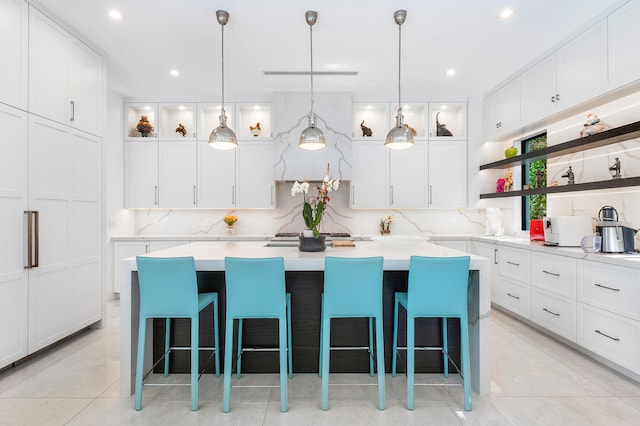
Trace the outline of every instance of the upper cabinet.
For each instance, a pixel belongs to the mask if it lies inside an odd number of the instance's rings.
[[[484,126],[485,138],[491,138],[513,129],[521,123],[521,113],[520,109],[521,99],[521,82],[520,78],[516,78],[486,97],[484,101]]]
[[[438,139],[447,140],[467,140],[467,114],[465,102],[430,102],[428,105],[428,136],[430,140]]]
[[[271,124],[271,104],[236,104],[237,127],[234,130],[238,139],[252,140],[255,139],[272,139]]]
[[[29,11],[29,110],[33,113],[96,135],[100,135],[100,102],[101,58],[98,54],[48,18],[32,6]]]
[[[209,137],[213,130],[220,125],[220,116],[222,107],[220,104],[212,103],[197,103],[197,140],[202,141],[208,141]],[[235,109],[233,105],[227,105],[225,108],[225,114],[227,118],[227,126],[235,130]]]
[[[157,132],[160,140],[171,141],[196,141],[196,103],[159,103],[158,108],[159,119]]]
[[[551,115],[561,109],[565,109],[591,98],[604,91],[607,86],[607,21],[603,20],[570,41],[551,55],[545,58],[523,73],[521,78],[522,90],[522,123],[530,123]]]
[[[5,40],[0,45],[0,57],[4,59],[0,70],[0,102],[25,110],[27,109],[28,67],[28,5],[24,0],[0,0],[0,16],[2,20],[0,27],[0,40]],[[8,40],[13,42],[6,42]]]
[[[632,82],[640,78],[640,57],[638,54],[638,39],[640,35],[640,27],[637,22],[640,22],[640,2],[636,1],[631,1],[608,16],[608,54],[609,76],[612,87],[619,87]]]
[[[379,140],[384,140],[388,131],[390,130],[389,107],[389,103],[354,103],[353,108],[353,127],[351,136],[353,140],[372,138]]]

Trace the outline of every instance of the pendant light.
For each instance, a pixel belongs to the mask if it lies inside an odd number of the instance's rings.
[[[324,148],[326,145],[326,139],[324,134],[321,129],[317,128],[315,124],[315,115],[313,111],[314,102],[313,93],[313,52],[312,27],[317,21],[317,11],[307,11],[305,14],[305,19],[310,29],[310,34],[311,70],[310,74],[311,90],[311,109],[308,117],[309,125],[301,134],[299,140],[299,147],[308,150],[316,150]]]
[[[403,149],[408,148],[414,145],[413,135],[408,128],[408,127],[403,124],[403,119],[401,99],[401,25],[405,22],[407,12],[404,10],[397,10],[394,14],[394,21],[398,24],[399,36],[399,46],[398,77],[398,108],[396,116],[396,126],[390,130],[386,138],[385,146],[394,149]]]
[[[222,35],[222,74],[222,106],[219,118],[221,124],[211,132],[209,139],[209,145],[214,148],[226,150],[227,149],[232,149],[237,147],[237,139],[235,133],[227,125],[227,118],[224,106],[224,27],[227,23],[229,18],[228,12],[223,10],[216,11],[217,22],[221,25]]]

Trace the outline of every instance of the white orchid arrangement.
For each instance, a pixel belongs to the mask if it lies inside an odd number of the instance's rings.
[[[394,221],[394,217],[391,215],[384,216],[386,217],[381,218],[380,225],[381,230],[384,230],[389,231],[390,229],[390,224]]]
[[[330,200],[329,193],[338,190],[339,186],[339,180],[331,178],[329,174],[329,164],[327,164],[327,172],[321,184],[317,186],[318,194],[314,197],[309,197],[309,191],[310,185],[306,180],[300,183],[296,180],[291,189],[291,195],[295,196],[300,193],[304,195],[304,200],[302,214],[307,229],[312,230],[315,238],[319,238],[319,232],[318,228],[321,222],[324,210],[326,205]]]

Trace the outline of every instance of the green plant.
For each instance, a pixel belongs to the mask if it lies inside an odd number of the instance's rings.
[[[531,188],[541,188],[546,187],[547,170],[546,169],[546,160],[537,160],[529,164],[529,182]],[[546,194],[530,195],[529,206],[529,215],[530,219],[541,219],[546,215],[547,201]],[[529,141],[529,151],[535,151],[546,147],[547,145],[546,135],[543,135]]]

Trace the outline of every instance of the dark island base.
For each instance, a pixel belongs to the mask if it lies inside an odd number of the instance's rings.
[[[293,367],[294,373],[318,373],[318,363],[321,303],[323,284],[323,271],[286,271],[287,290],[292,296],[292,321]],[[407,290],[407,271],[384,271],[383,300],[385,355],[385,370],[391,372],[393,325],[393,310],[394,292]],[[368,346],[368,323],[366,319],[332,319],[331,346]],[[244,347],[268,347],[277,346],[277,320],[254,320],[244,320],[243,334]],[[224,272],[198,272],[199,292],[219,292],[219,331],[221,368],[224,357],[225,299]],[[331,372],[368,372],[369,367],[367,351],[331,351]],[[278,352],[244,352],[242,364],[242,373],[273,373],[278,371]],[[441,319],[418,319],[416,326],[416,346],[441,346]],[[416,373],[434,373],[443,371],[443,357],[440,351],[416,351]],[[190,342],[190,321],[182,319],[173,320],[171,333],[172,345],[188,346]],[[200,314],[200,346],[213,346],[212,323],[213,307],[209,307]],[[190,373],[189,351],[175,351],[170,358],[170,371],[174,373]],[[452,359],[459,365],[459,319],[449,319],[449,348]],[[154,323],[153,352],[155,361],[162,356],[164,345],[164,319],[155,319]],[[401,319],[399,325],[399,345],[403,346],[406,341],[404,311],[401,307]],[[398,371],[404,373],[405,351],[400,351]],[[205,373],[215,373],[212,360],[206,367]],[[208,357],[202,352],[200,359],[202,370]],[[162,373],[162,362],[154,370]],[[478,276],[472,271],[470,279]],[[236,324],[234,335],[238,336]],[[470,312],[470,318],[474,318],[474,313]]]

